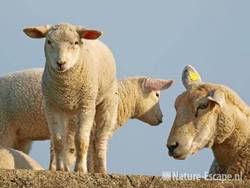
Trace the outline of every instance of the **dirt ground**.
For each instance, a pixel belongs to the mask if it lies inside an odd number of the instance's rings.
[[[114,174],[110,175],[96,174],[86,174],[78,173],[58,172],[40,171],[22,170],[0,170],[0,187],[40,187],[44,188],[49,187],[54,187],[58,188],[65,187],[71,187],[75,188],[80,187],[84,187],[97,188],[95,187],[106,188],[110,187],[113,188],[132,188],[136,187],[145,188],[151,188],[155,187],[164,188],[197,187],[209,187],[213,188],[218,187],[250,187],[250,181],[228,181],[224,182],[216,181],[208,181],[204,180],[190,181],[163,180],[161,177],[149,176],[141,176],[119,175]]]

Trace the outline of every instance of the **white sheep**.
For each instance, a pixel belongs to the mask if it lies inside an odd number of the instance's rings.
[[[186,89],[190,89],[192,87],[196,87],[201,84],[203,83],[203,82],[199,73],[195,68],[190,65],[187,65],[184,69],[183,73],[182,74],[182,80],[183,84]],[[225,170],[219,167],[218,162],[215,160],[214,160],[211,165],[209,170],[209,174],[212,175],[221,174],[225,174]]]
[[[203,83],[196,84],[195,86],[189,86],[185,84],[192,84],[192,81],[188,82],[183,82],[187,90],[178,96],[175,101],[176,117],[168,139],[167,146],[169,150],[169,155],[177,159],[185,159],[189,156],[197,152],[204,147],[212,148],[215,158],[214,166],[211,171],[218,169],[218,171],[213,173],[222,173],[232,175],[232,178],[236,178],[240,176],[246,177],[250,177],[250,165],[249,161],[250,155],[250,108],[233,90],[221,84]]]
[[[24,71],[19,71],[15,73],[4,76],[0,78],[0,143],[2,146],[9,147],[28,153],[32,142],[32,140],[40,140],[49,139],[49,132],[47,126],[45,117],[42,106],[42,99],[41,82],[43,69],[32,69]]]
[[[23,169],[40,170],[44,170],[43,167],[34,160],[28,155],[20,151],[9,148],[8,148],[1,146],[0,147],[0,169]]]
[[[42,80],[42,91],[44,99],[44,107],[52,142],[54,147],[56,162],[56,170],[64,170],[69,171],[69,165],[66,161],[68,151],[64,149],[67,127],[70,120],[76,116],[78,120],[75,140],[77,156],[75,171],[87,172],[87,154],[91,129],[95,119],[97,127],[96,147],[98,167],[98,172],[107,173],[106,157],[107,153],[106,149],[107,141],[116,122],[118,100],[115,61],[111,52],[100,40],[94,40],[101,36],[101,32],[95,30],[91,30],[68,24],[60,24],[52,26],[44,26],[28,28],[23,30],[30,38],[46,38],[45,45],[45,52],[46,62]]]
[[[41,82],[43,70],[42,68],[35,68],[16,72],[0,78],[0,116],[1,114],[0,124],[5,126],[0,127],[0,144],[3,144],[7,147],[11,147],[28,153],[32,140],[46,140],[50,138],[48,129],[43,109],[42,108],[42,99]],[[159,91],[167,88],[172,84],[172,80],[163,80],[144,77],[135,77],[133,78],[129,78],[118,81],[118,90],[119,100],[117,122],[115,129],[116,129],[125,124],[129,118],[134,118],[153,125],[162,122],[162,115],[159,104]],[[75,136],[71,134],[67,140],[70,143],[68,147],[70,152],[69,163],[72,164],[75,160],[75,155],[74,144],[71,143]],[[89,170],[90,168],[92,172],[94,167],[92,156],[90,156],[88,160]],[[68,131],[74,134],[75,130],[75,126],[71,126]],[[90,145],[90,150],[93,151],[93,144]],[[51,168],[54,169],[54,164]]]
[[[131,118],[140,120],[147,123],[151,125],[157,125],[161,123],[163,115],[162,114],[159,103],[160,91],[166,89],[172,85],[173,81],[171,80],[166,80],[156,79],[145,77],[132,77],[118,81],[118,91],[119,99],[118,110],[117,123],[112,132],[111,136],[116,130],[122,126]],[[96,164],[96,139],[97,127],[94,125],[92,128],[90,146],[88,156],[88,172],[97,172],[98,164]],[[70,155],[68,159],[70,165],[75,161],[74,144],[74,136],[71,134],[67,134],[71,136],[67,138],[67,144]],[[75,131],[69,131],[72,133]]]
[[[190,89],[192,87],[197,87],[197,86],[202,84],[205,82],[203,82],[199,73],[195,68],[190,65],[187,65],[184,69],[182,76],[182,80],[183,84],[186,89]],[[211,165],[209,171],[209,176],[212,175],[225,174],[225,169],[220,168],[220,167],[217,161],[215,160],[214,160]]]

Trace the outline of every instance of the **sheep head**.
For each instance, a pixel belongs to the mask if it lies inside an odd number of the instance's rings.
[[[200,81],[194,80],[196,84],[192,86],[192,81],[188,80],[189,86],[186,91],[177,97],[175,102],[176,116],[168,139],[167,146],[169,150],[169,155],[181,160],[186,159],[190,155],[195,153],[201,149],[205,147],[211,147],[215,143],[223,142],[232,132],[234,128],[231,122],[224,122],[228,120],[228,118],[225,118],[226,109],[228,104],[225,101],[225,94],[223,89],[220,85],[204,83],[203,84],[200,78]],[[185,68],[183,74],[188,75]],[[190,78],[184,78],[183,80],[189,79]]]
[[[27,28],[23,30],[25,34],[32,38],[46,38],[44,47],[45,49],[46,63],[55,70],[59,72],[63,72],[69,69],[75,65],[80,57],[81,53],[81,49],[84,45],[83,39],[93,40],[99,38],[103,34],[99,31],[86,29],[81,27],[68,24],[57,24],[59,25],[49,26],[50,25]]]
[[[151,125],[157,125],[161,123],[162,121],[163,116],[161,110],[159,102],[160,98],[160,91],[168,88],[172,85],[173,81],[173,80],[154,79],[152,78],[144,78],[141,83],[139,99],[136,101],[139,101],[136,106],[136,112],[137,116],[136,118]]]

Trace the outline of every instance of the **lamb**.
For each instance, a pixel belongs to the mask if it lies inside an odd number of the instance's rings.
[[[125,124],[130,118],[134,119],[135,118],[151,125],[157,125],[161,123],[163,116],[159,104],[160,90],[164,90],[170,87],[173,82],[172,80],[166,80],[156,79],[145,77],[132,77],[118,81],[118,93],[120,101],[118,106],[118,110],[117,123],[112,132],[113,133],[119,128]],[[95,149],[96,143],[96,128],[97,127],[93,126],[91,134],[91,142],[88,155],[88,172],[97,172],[98,167],[96,163],[96,153]],[[67,144],[70,155],[68,159],[67,158],[69,164],[73,164],[75,160],[74,145],[74,136],[71,134],[75,131],[70,131],[71,133],[67,140]]]
[[[42,98],[41,84],[43,69],[41,68],[35,68],[16,72],[0,78],[0,124],[5,126],[0,126],[0,144],[9,147],[28,153],[33,140],[46,140],[50,138],[49,132],[43,109]],[[159,104],[159,99],[155,101],[155,96],[159,97],[159,91],[155,91],[170,87],[173,81],[171,80],[164,80],[145,77],[133,77],[118,81],[118,91],[119,99],[117,123],[115,129],[117,129],[125,123],[130,118],[135,118],[150,124],[156,124],[162,122],[162,115]],[[73,124],[73,127],[69,127],[70,135],[67,140],[69,143],[68,149],[70,153],[68,161],[70,165],[75,161],[75,148],[73,140],[75,128]],[[93,159],[88,159],[88,164],[90,171],[94,171]],[[55,164],[52,165],[52,157],[51,159],[51,169],[55,169]],[[91,143],[90,150],[93,151],[92,148],[93,147]],[[135,104],[130,103],[130,99]]]
[[[249,107],[232,89],[220,84],[206,83],[202,83],[192,86],[192,79],[191,81],[183,83],[187,89],[187,90],[178,96],[175,101],[176,117],[167,142],[167,146],[169,151],[169,155],[177,159],[183,160],[205,147],[211,148],[214,154],[216,161],[219,165],[219,169],[218,173],[230,174],[234,179],[241,175],[245,178],[250,177],[250,165],[249,161],[250,155],[250,130],[249,126],[250,122],[250,111]],[[186,67],[183,73],[187,72]]]
[[[6,148],[2,146],[0,146],[0,169],[21,169],[40,170],[44,170],[43,167],[34,160],[28,155],[20,151],[9,148]]]
[[[9,147],[28,153],[31,146],[32,140],[40,140],[49,139],[49,132],[46,121],[43,109],[42,100],[41,82],[42,78],[43,69],[28,69],[30,70],[20,71],[4,76],[0,78],[0,135],[0,144],[5,147]]]
[[[69,165],[66,160],[68,153],[64,148],[67,129],[70,119],[77,117],[77,125],[75,140],[77,157],[74,171],[87,172],[87,156],[91,129],[95,119],[97,127],[96,147],[97,154],[98,172],[103,173],[107,172],[106,164],[107,146],[107,141],[116,122],[118,99],[115,61],[112,53],[105,44],[98,40],[102,33],[96,30],[92,30],[69,24],[58,24],[53,26],[43,26],[27,28],[24,29],[25,34],[32,38],[46,38],[45,45],[45,53],[46,61],[42,79],[42,88],[45,116],[47,120],[55,155],[56,163],[56,170],[61,170],[70,171]]]

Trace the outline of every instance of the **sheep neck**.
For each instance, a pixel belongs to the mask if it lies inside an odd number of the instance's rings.
[[[77,110],[79,102],[81,98],[81,91],[83,87],[84,79],[83,73],[84,67],[84,63],[79,61],[75,66],[64,72],[58,72],[52,68],[46,63],[43,77],[42,82],[43,94],[45,98],[49,98],[50,105],[51,107],[55,106],[56,108],[60,107],[62,111],[67,112],[73,111]]]
[[[250,141],[250,118],[249,113],[244,113],[241,109],[236,107],[235,105],[226,107],[226,109],[230,109],[230,113],[228,115],[231,117],[234,129],[233,130],[229,137],[225,139],[222,143],[218,144],[215,143],[213,147],[212,147],[215,157],[219,164],[222,168],[225,168],[231,165],[235,159],[236,160],[241,152],[241,151],[245,150],[246,147],[250,147],[247,143]]]
[[[64,72],[59,72],[47,65],[50,63],[46,63],[45,69],[45,73],[50,79],[49,81],[54,85],[63,86],[63,88],[68,89],[74,89],[78,87],[80,86],[78,85],[82,85],[81,78],[83,79],[83,78],[78,76],[82,75],[83,69],[83,64],[80,60],[78,63],[71,68],[67,70]],[[77,85],[77,86],[75,85],[76,83]],[[75,84],[72,84],[73,83]]]
[[[138,92],[138,85],[131,81],[133,80],[128,81],[126,80],[122,80],[124,81],[119,81],[118,88],[119,98],[118,113],[117,122],[117,126],[120,127],[125,123],[131,118],[135,118],[136,114],[136,104]]]

